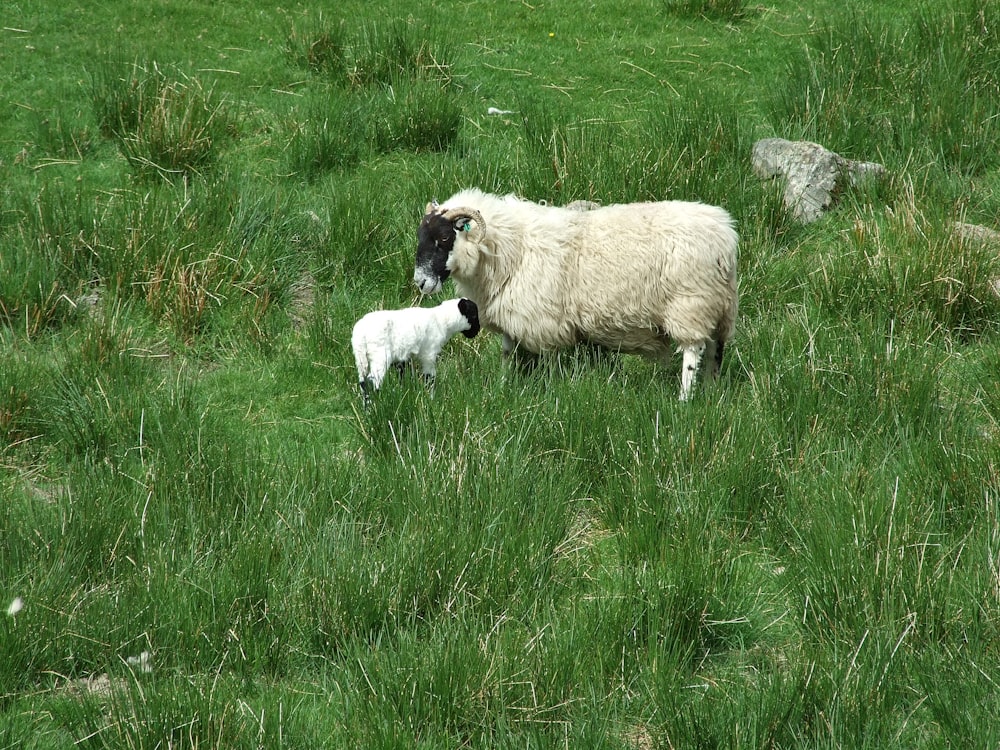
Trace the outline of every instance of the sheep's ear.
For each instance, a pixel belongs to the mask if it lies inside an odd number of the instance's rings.
[[[444,213],[445,218],[451,221],[456,232],[464,232],[469,233],[468,239],[472,242],[481,242],[484,236],[486,229],[486,225],[480,212],[474,208],[468,207],[450,209]],[[475,230],[472,229],[475,224]]]

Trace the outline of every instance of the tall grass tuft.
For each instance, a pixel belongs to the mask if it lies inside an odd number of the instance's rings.
[[[44,330],[56,327],[72,320],[88,306],[80,300],[88,291],[96,276],[99,259],[98,227],[101,210],[100,201],[87,201],[81,185],[66,186],[57,183],[28,197],[13,194],[6,205],[7,214],[18,217],[17,223],[0,231],[5,250],[0,256],[0,321],[30,338]]]
[[[372,295],[388,294],[393,299],[404,299],[414,292],[406,286],[411,283],[414,227],[411,219],[400,219],[398,207],[416,203],[387,179],[373,179],[367,175],[360,175],[343,184],[345,189],[325,201],[325,211],[317,225],[327,228],[323,246],[317,249],[313,271],[317,282],[333,287],[335,307],[351,307],[349,315],[357,314],[360,302],[373,303]],[[376,279],[387,282],[387,286],[376,285]]]
[[[231,336],[237,329],[260,341],[268,339],[276,305],[281,303],[309,256],[318,252],[315,224],[300,213],[288,211],[291,200],[252,183],[240,186],[224,174],[211,179],[149,186],[145,193],[125,189],[105,192],[86,201],[78,183],[66,188],[57,183],[33,196],[31,202],[12,200],[10,212],[20,217],[20,225],[0,230],[10,251],[0,256],[0,320],[29,337],[83,317],[106,303],[108,311],[121,302],[140,301],[148,315],[167,326],[181,343],[191,343],[206,331]]]
[[[922,329],[947,336],[949,341],[966,342],[997,333],[1000,316],[1000,301],[993,285],[1000,274],[1000,265],[994,249],[976,242],[964,242],[946,225],[936,224],[907,208],[905,198],[895,205],[900,210],[887,220],[858,215],[852,230],[820,257],[808,281],[809,287],[827,311],[837,311],[851,319],[862,317],[880,324]]]
[[[81,291],[81,282],[64,273],[49,254],[40,254],[37,247],[23,242],[19,238],[9,242],[0,260],[0,323],[31,338],[43,331],[61,325],[74,319],[78,310],[77,303],[73,300]]]
[[[458,143],[462,119],[461,110],[450,87],[450,71],[447,63],[437,58],[430,42],[421,39],[405,24],[397,23],[387,28],[377,24],[368,24],[351,43],[342,43],[350,62],[324,65],[320,72],[339,74],[345,70],[347,89],[337,87],[324,98],[315,99],[308,107],[292,138],[288,154],[291,169],[313,179],[333,170],[343,171],[360,165],[372,156],[402,150],[416,153],[448,150]],[[309,38],[319,39],[342,32],[313,31]]]
[[[37,390],[34,380],[36,370],[27,359],[13,351],[8,351],[0,364],[0,443],[5,447],[0,453],[2,457],[15,446],[36,436],[36,431],[32,417]],[[7,549],[16,547],[12,539]]]
[[[171,82],[160,89],[151,108],[142,115],[139,127],[132,133],[122,134],[121,143],[126,159],[140,171],[170,176],[199,172],[212,161],[219,144],[232,134],[231,117],[224,102],[218,101],[213,89],[205,89],[196,78],[185,82]]]
[[[357,89],[361,88],[390,86],[401,80],[433,80],[444,86],[450,85],[452,78],[449,49],[430,30],[411,21],[365,22],[353,35],[346,32],[344,22],[332,23],[320,16],[310,24],[291,30],[286,45],[288,55],[298,65],[323,76],[337,84]]]
[[[321,74],[335,81],[347,80],[348,64],[347,34],[344,23],[332,24],[326,21],[320,13],[316,19],[295,27],[290,31],[286,40],[286,50],[291,59],[299,66],[315,73]]]
[[[352,86],[390,85],[401,78],[434,80],[445,85],[450,84],[452,76],[447,50],[421,29],[397,20],[391,24],[369,23],[364,26],[352,44],[353,56],[348,76]]]
[[[740,21],[750,13],[746,0],[664,0],[664,8],[667,13],[682,17],[701,17],[714,20]]]
[[[173,177],[200,172],[215,158],[221,144],[234,136],[238,119],[233,113],[229,103],[197,79],[179,74],[176,78],[170,76],[155,63],[122,65],[120,60],[108,58],[91,78],[92,98],[101,131],[117,140],[122,153],[138,173]]]
[[[217,175],[214,179],[156,185],[145,192],[123,191],[115,194],[106,212],[113,217],[100,232],[101,254],[96,269],[102,287],[112,299],[140,301],[154,320],[164,323],[181,344],[191,344],[203,334],[231,336],[238,329],[256,339],[265,338],[272,305],[283,297],[302,264],[286,262],[294,251],[294,237],[300,228],[286,215],[282,201],[253,185],[237,186],[227,175]]]
[[[369,100],[366,115],[372,131],[370,138],[377,152],[384,153],[400,150],[417,153],[446,151],[458,144],[462,119],[462,114],[453,92],[436,82],[421,79],[407,80],[403,79],[379,92]]]
[[[236,681],[228,677],[207,681],[185,677],[174,677],[158,680],[125,672],[115,674],[106,692],[94,695],[68,696],[53,706],[54,717],[71,729],[76,744],[85,744],[98,748],[141,748],[191,746],[224,747],[243,750],[259,747],[263,736],[279,737],[288,732],[291,712],[286,696],[275,699],[261,695],[247,696]]]
[[[544,107],[527,100],[519,107],[530,170],[524,179],[531,182],[527,194],[559,203],[580,199],[610,202],[658,200],[696,200],[722,205],[743,219],[765,213],[780,224],[774,202],[759,181],[746,177],[745,161],[753,143],[753,134],[735,105],[709,100],[692,100],[663,106],[654,113],[644,113],[624,123],[590,122],[577,125],[562,123]]]
[[[120,138],[129,133],[135,132],[140,126],[143,114],[151,108],[159,91],[168,84],[168,77],[157,65],[135,61],[129,62],[122,54],[113,54],[100,62],[90,78],[90,93],[96,119],[102,135],[109,138]]]
[[[365,162],[372,151],[370,127],[361,103],[350,97],[346,97],[338,91],[308,106],[290,141],[288,149],[288,160],[290,169],[309,178],[317,178],[331,171],[345,171]]]
[[[776,88],[771,105],[771,118],[778,129],[790,122],[799,129],[799,135],[818,140],[831,149],[858,158],[882,157],[902,166],[912,158],[932,160],[974,175],[997,166],[1000,149],[1000,100],[996,97],[1000,80],[996,63],[1000,56],[1000,14],[994,6],[963,0],[953,0],[944,4],[921,3],[903,19],[893,18],[848,16],[845,20],[830,22],[811,38],[804,55],[789,65],[786,84]]]
[[[60,160],[80,160],[90,153],[99,139],[89,124],[83,122],[79,113],[71,113],[65,107],[46,114],[32,112],[35,125],[35,144],[48,158]]]

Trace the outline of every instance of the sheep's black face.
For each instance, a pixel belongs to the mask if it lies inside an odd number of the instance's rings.
[[[450,272],[446,264],[455,242],[456,232],[454,225],[440,213],[432,212],[425,215],[418,228],[417,235],[418,241],[414,277],[414,281],[422,294],[430,294],[439,291],[443,283],[448,277]]]
[[[462,332],[464,336],[471,339],[477,335],[481,329],[478,312],[478,307],[474,301],[465,298],[461,298],[458,303],[459,312],[469,321],[469,328]]]

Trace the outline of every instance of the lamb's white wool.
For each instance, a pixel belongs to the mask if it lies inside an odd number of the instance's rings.
[[[368,384],[378,391],[390,366],[405,363],[410,360],[419,360],[424,378],[433,379],[436,374],[436,360],[442,348],[449,338],[460,332],[468,338],[474,337],[480,329],[477,306],[468,299],[452,299],[432,308],[415,307],[396,310],[381,310],[368,313],[355,324],[352,335],[352,345],[362,393],[367,394]]]
[[[483,326],[504,336],[504,352],[519,348],[535,353],[561,348],[585,341],[616,350],[667,361],[676,347],[684,353],[680,399],[688,399],[703,356],[709,359],[709,375],[717,376],[725,344],[733,337],[738,305],[738,239],[730,215],[722,208],[699,203],[675,201],[610,205],[583,211],[537,204],[511,196],[496,196],[472,189],[461,191],[441,204],[430,204],[420,225],[414,281],[424,294],[437,293],[446,277],[453,276],[460,293],[477,303]]]

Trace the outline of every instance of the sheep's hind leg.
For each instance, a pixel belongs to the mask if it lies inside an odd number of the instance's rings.
[[[683,356],[682,365],[682,380],[679,401],[688,401],[706,348],[704,341],[699,343],[682,347]]]
[[[725,344],[714,339],[710,339],[706,344],[703,359],[705,369],[704,374],[711,379],[717,379],[720,371],[722,356]]]

